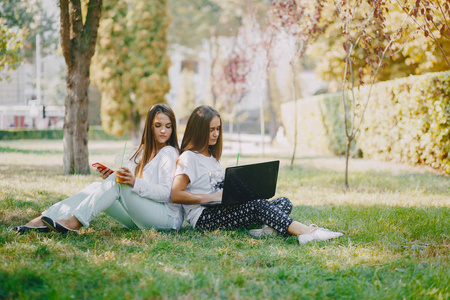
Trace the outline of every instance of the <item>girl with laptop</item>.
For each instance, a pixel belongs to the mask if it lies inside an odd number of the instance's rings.
[[[183,221],[182,206],[170,202],[170,195],[175,167],[178,156],[178,144],[175,114],[167,104],[156,104],[148,112],[145,126],[140,144],[128,162],[126,167],[122,168],[114,173],[108,168],[103,169],[98,166],[97,170],[105,181],[101,182],[95,182],[76,194],[51,206],[38,217],[32,220],[25,225],[16,227],[17,233],[23,233],[29,231],[47,231],[52,230],[62,233],[77,231],[83,226],[88,227],[91,220],[103,211],[128,227],[133,228],[179,229]]]
[[[265,225],[262,229],[251,230],[250,234],[257,237],[280,234],[285,236],[292,235],[298,236],[299,243],[304,244],[311,241],[321,241],[339,237],[342,233],[332,231],[312,225],[308,226],[292,219],[289,215],[292,209],[292,205],[289,199],[283,197],[270,201],[263,199],[252,200],[244,204],[226,207],[203,207],[201,203],[218,202],[222,200],[222,191],[216,191],[221,188],[217,177],[223,174],[223,169],[219,162],[222,152],[222,123],[220,115],[215,109],[209,106],[203,105],[194,109],[188,121],[182,143],[171,194],[171,202],[183,204],[185,220],[193,227],[204,230],[231,229],[253,225]]]

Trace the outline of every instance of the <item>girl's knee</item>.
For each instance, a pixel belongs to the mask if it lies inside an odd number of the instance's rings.
[[[252,206],[259,210],[264,209],[266,209],[270,207],[270,202],[264,199],[256,199],[258,200],[253,200]]]
[[[293,207],[292,203],[288,198],[284,197],[282,197],[281,201],[283,209],[288,215],[291,213]]]
[[[281,197],[279,198],[281,203],[285,204],[292,205],[292,202],[286,197]]]
[[[280,197],[280,198],[275,199],[271,201],[271,203],[280,207],[292,207],[292,203],[289,198],[284,197]]]

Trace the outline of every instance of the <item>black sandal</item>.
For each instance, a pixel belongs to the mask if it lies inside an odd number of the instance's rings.
[[[41,219],[41,220],[48,228],[48,229],[52,230],[56,232],[66,234],[64,233],[70,232],[79,233],[79,231],[68,228],[48,217],[44,216]]]
[[[20,225],[22,226],[18,226],[14,227],[14,229],[18,234],[22,234],[33,231],[37,232],[41,232],[46,233],[51,231],[48,227],[44,226],[37,227],[33,227],[25,225]]]

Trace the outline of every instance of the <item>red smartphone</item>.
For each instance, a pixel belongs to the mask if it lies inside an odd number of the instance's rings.
[[[92,166],[96,168],[101,168],[102,170],[107,169],[111,172],[113,173],[115,172],[111,169],[107,167],[100,163],[96,162],[97,163],[93,163]]]

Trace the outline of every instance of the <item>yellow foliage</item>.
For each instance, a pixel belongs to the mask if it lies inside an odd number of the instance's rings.
[[[379,73],[377,79],[383,81],[406,76],[413,74],[423,74],[429,72],[443,71],[448,69],[443,57],[435,43],[431,39],[424,37],[422,33],[416,31],[417,27],[410,18],[403,25],[403,33],[392,46],[384,60],[384,64]],[[334,10],[334,5],[329,5],[323,12],[326,19],[330,21],[325,31],[308,50],[308,54],[316,58],[317,64],[316,70],[323,79],[331,81],[335,90],[338,90],[342,84],[342,79],[344,72],[344,60],[346,53],[343,47],[344,39],[340,19],[335,17]],[[392,37],[399,28],[407,15],[399,8],[397,3],[393,1],[389,8],[384,25],[383,33],[387,36]],[[358,47],[353,58],[357,71],[360,67],[368,74],[368,65],[364,61],[366,54]],[[449,58],[450,56],[450,40],[441,37],[440,41]],[[362,23],[359,19],[350,28],[356,33]],[[379,37],[378,43],[384,48],[388,42],[384,37]],[[369,10],[363,5],[357,10],[361,16]],[[372,33],[373,29],[370,24],[365,29],[367,32]],[[435,29],[434,34],[439,37],[439,32]],[[369,82],[369,76],[365,76],[365,82]],[[370,35],[376,40],[375,34]]]
[[[123,29],[121,25],[117,23],[116,24],[115,23],[113,27],[113,31],[115,34],[119,34],[122,33],[122,29]]]
[[[154,103],[165,102],[165,95],[170,89],[167,72],[170,63],[166,54],[168,22],[167,13],[167,2],[163,0],[158,2],[141,0],[112,1],[105,4],[105,8],[100,25],[98,43],[91,70],[93,81],[102,91],[101,119],[104,127],[107,132],[115,134],[120,134],[125,130],[131,129],[131,109],[137,110],[142,119]],[[135,104],[131,100],[131,94],[135,95]]]

